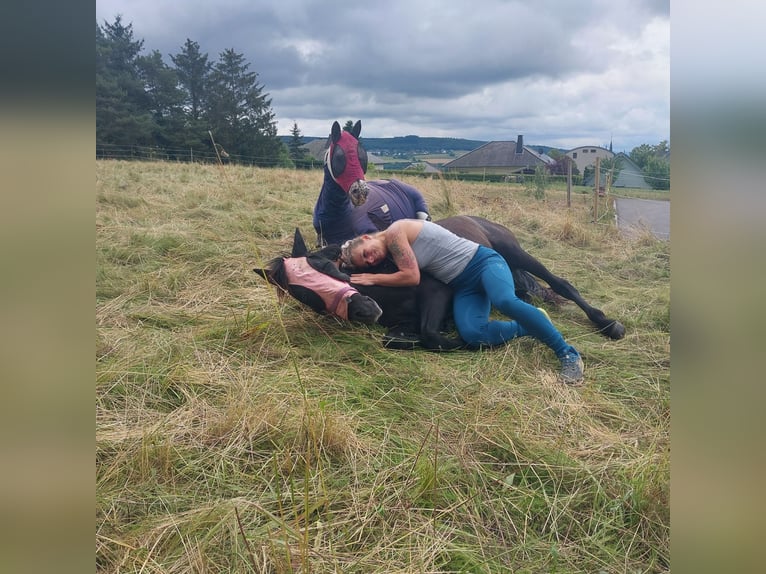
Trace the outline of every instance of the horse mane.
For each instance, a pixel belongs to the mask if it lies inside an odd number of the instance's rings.
[[[264,269],[264,275],[267,281],[278,287],[283,291],[287,291],[288,287],[288,281],[285,269],[285,263],[286,256],[279,256],[270,260],[266,265]]]
[[[285,259],[294,258],[298,256],[295,252],[287,256],[287,254],[275,257],[269,261],[263,269],[256,269],[255,271],[269,282],[278,287],[284,291],[288,291],[288,278],[285,269]],[[303,254],[310,262],[325,259],[331,261],[336,261],[340,258],[341,250],[340,246],[332,244],[313,252]],[[317,268],[316,264],[311,266]]]

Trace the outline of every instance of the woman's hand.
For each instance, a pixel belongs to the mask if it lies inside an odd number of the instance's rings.
[[[350,281],[352,284],[365,285],[375,285],[378,275],[370,273],[361,273],[359,274],[352,274],[350,277]]]

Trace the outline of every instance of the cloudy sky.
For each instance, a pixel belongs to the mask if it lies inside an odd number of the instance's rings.
[[[170,65],[169,55],[179,53],[187,38],[197,42],[212,62],[228,47],[243,55],[271,99],[280,135],[288,135],[295,121],[305,136],[327,136],[333,121],[362,120],[362,137],[437,136],[485,140],[512,140],[524,133],[525,143],[571,148],[580,145],[607,145],[613,140],[614,150],[628,152],[641,143],[655,144],[670,138],[670,0],[581,0],[571,3],[558,0],[392,0],[360,3],[332,0],[96,0],[96,19],[101,26],[121,14],[124,24],[132,24],[135,39],[144,39],[144,54],[158,49]]]

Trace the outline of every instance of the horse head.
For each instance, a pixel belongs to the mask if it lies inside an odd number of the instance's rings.
[[[279,288],[280,294],[286,293],[321,314],[330,314],[345,320],[356,321],[368,324],[375,324],[382,314],[382,310],[375,300],[358,292],[349,282],[349,276],[338,269],[337,262],[340,256],[340,246],[330,245],[314,253],[309,253],[300,230],[296,228],[290,257],[277,257],[271,260],[265,268],[254,268],[256,273]]]
[[[283,257],[276,257],[268,262],[265,268],[254,268],[253,271],[268,282],[280,288],[280,294],[288,291],[288,280],[285,273],[284,263],[287,258]],[[296,258],[305,257],[309,252],[299,228],[295,228],[293,244],[291,251],[290,258]]]
[[[333,179],[349,197],[354,206],[359,206],[365,203],[369,191],[365,179],[368,163],[367,152],[358,140],[361,130],[361,122],[359,119],[353,126],[351,131],[341,130],[340,124],[336,121],[332,125],[330,137],[330,145],[325,157],[325,162]]]

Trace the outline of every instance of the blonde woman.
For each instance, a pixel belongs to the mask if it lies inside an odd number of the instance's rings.
[[[358,269],[378,265],[390,256],[399,270],[391,274],[357,273],[351,274],[351,282],[360,285],[411,286],[419,284],[421,269],[450,286],[454,292],[453,313],[456,326],[461,337],[471,346],[500,345],[516,337],[531,336],[550,347],[561,362],[560,380],[568,385],[583,381],[583,363],[578,351],[565,340],[543,311],[516,297],[512,273],[505,260],[496,251],[459,236],[432,222],[412,219],[404,219],[395,222],[385,230],[372,234],[365,234],[346,242],[341,250],[344,262]],[[513,320],[489,320],[492,306]]]

